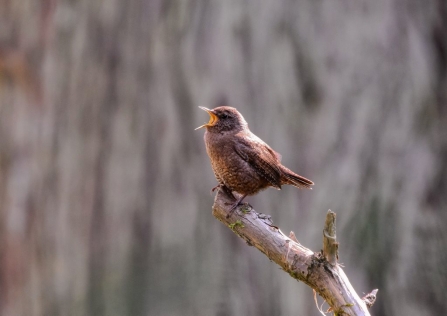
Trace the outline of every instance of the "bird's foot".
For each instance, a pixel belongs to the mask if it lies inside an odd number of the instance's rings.
[[[246,197],[246,194],[245,194],[241,196],[232,206],[226,216],[227,219],[231,216],[239,205],[242,204],[242,200]]]
[[[236,198],[233,194],[231,190],[226,186],[224,184],[220,184],[222,185],[219,185],[219,190],[223,191],[230,199],[235,200],[236,200]]]
[[[234,203],[230,210],[229,211],[226,216],[227,219],[232,215],[239,204],[240,203]]]
[[[217,190],[222,191],[230,198],[236,200],[236,199],[233,194],[231,190],[223,184],[222,185],[221,183],[216,186],[212,188],[210,192],[211,194]]]
[[[219,184],[218,185],[212,188],[210,192],[210,194],[211,194],[216,191],[216,190],[221,188],[221,186],[223,185]]]

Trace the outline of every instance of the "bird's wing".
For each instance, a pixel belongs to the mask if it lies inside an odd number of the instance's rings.
[[[275,157],[278,162],[281,162],[282,158],[281,154],[275,151],[261,139],[255,135],[256,134],[251,133],[250,138],[253,142],[254,141],[264,146],[261,146],[270,153],[270,155]]]
[[[278,157],[279,155],[264,142],[257,137],[246,137],[238,137],[234,144],[234,149],[237,154],[252,167],[256,172],[270,183],[274,187],[281,189],[281,177],[280,162]]]

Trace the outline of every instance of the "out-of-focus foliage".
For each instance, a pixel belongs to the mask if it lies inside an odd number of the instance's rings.
[[[102,0],[2,0],[0,4],[0,315],[319,315],[309,288],[293,280],[265,257],[246,245],[212,217],[210,189],[216,184],[203,146],[203,132],[193,130],[208,119],[196,106],[212,107],[217,97],[224,95],[244,114],[252,130],[283,155],[283,164],[316,182],[314,191],[268,190],[248,200],[259,212],[268,213],[284,231],[294,230],[301,243],[319,251],[323,221],[328,207],[337,213],[341,262],[359,294],[380,288],[373,315],[446,315],[447,275],[447,3],[441,0],[301,1]]]

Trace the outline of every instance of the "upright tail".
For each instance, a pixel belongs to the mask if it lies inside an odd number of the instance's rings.
[[[285,184],[289,184],[299,188],[305,188],[312,189],[311,186],[315,184],[310,180],[295,173],[287,168],[283,166],[281,166],[282,173],[283,177],[283,183]]]

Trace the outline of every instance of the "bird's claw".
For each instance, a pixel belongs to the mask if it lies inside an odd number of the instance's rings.
[[[227,219],[233,214],[237,207],[240,203],[238,202],[236,203],[234,203],[234,204],[230,210],[227,214],[226,217]]]
[[[233,205],[227,214],[226,216],[227,220],[233,213],[238,206],[244,204],[242,203],[243,199],[247,196],[246,195],[242,195]]]
[[[221,186],[219,183],[218,185],[212,188],[210,192],[210,194],[214,193],[218,188],[219,190]]]

